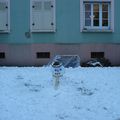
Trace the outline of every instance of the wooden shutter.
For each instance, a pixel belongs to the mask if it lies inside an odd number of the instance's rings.
[[[54,0],[33,0],[32,3],[32,24],[31,22],[32,26],[32,31],[35,32],[47,32],[52,31],[50,32],[54,31],[55,27],[55,16],[54,11],[55,13],[55,7]]]
[[[35,30],[43,29],[43,25],[42,24],[41,25],[43,16],[42,11],[42,1],[33,1],[32,8],[32,29]]]
[[[54,24],[55,26],[54,21],[54,7],[53,9],[54,6],[52,1],[45,1],[44,4],[44,21],[43,19],[44,23],[44,29],[48,30],[46,29],[50,30],[53,30],[54,28]]]
[[[0,32],[3,32],[8,30],[8,25],[9,27],[8,20],[8,6],[9,8],[8,3],[7,1],[0,1]]]

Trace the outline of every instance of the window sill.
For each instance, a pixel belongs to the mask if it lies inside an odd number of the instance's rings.
[[[101,32],[106,33],[112,33],[114,31],[109,29],[108,30],[104,29],[84,29],[81,31],[87,33],[88,32],[95,33],[93,32],[98,32],[103,33]]]
[[[0,34],[9,34],[10,32],[10,30],[0,30]]]
[[[31,29],[30,31],[33,33],[52,33],[56,32],[56,29]]]

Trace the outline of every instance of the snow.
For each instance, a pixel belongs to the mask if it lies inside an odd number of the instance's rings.
[[[50,67],[0,67],[0,120],[120,120],[120,81],[120,67],[113,67],[103,68],[99,67],[93,68],[85,68],[81,67],[75,68],[66,68],[64,76],[61,78],[59,88],[55,90],[51,80],[53,80]]]

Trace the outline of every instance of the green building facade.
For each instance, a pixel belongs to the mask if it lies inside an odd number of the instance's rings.
[[[41,65],[45,64],[53,57],[58,54],[71,55],[76,55],[74,54],[80,55],[81,63],[88,60],[92,58],[93,52],[98,58],[102,53],[102,56],[110,60],[113,65],[120,65],[120,15],[119,10],[120,0],[14,0],[0,0],[0,20],[1,18],[0,27],[0,65],[19,65],[23,66],[30,65]]]

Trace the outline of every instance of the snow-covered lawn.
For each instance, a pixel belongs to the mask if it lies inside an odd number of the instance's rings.
[[[81,68],[83,67],[65,69],[65,73],[60,83],[58,90],[55,90],[52,84],[52,80],[51,69],[48,67],[0,67],[0,120],[120,120],[120,68],[115,67],[111,68]]]

